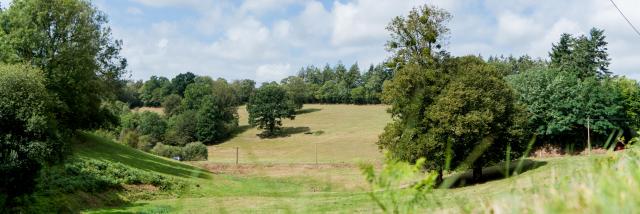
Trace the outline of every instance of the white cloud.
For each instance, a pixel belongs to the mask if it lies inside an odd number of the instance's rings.
[[[143,14],[142,10],[136,7],[128,7],[127,9],[127,13],[131,14],[132,15],[139,15]]]
[[[158,48],[163,49],[167,46],[169,41],[165,38],[162,38],[162,39],[158,41],[157,46]]]
[[[190,0],[133,0],[145,6],[173,8],[178,7],[192,8],[194,12],[188,18],[172,19],[154,17],[151,25],[131,27],[126,23],[111,23],[116,37],[125,40],[123,54],[128,58],[134,78],[147,78],[152,75],[173,76],[181,72],[190,71],[200,74],[231,79],[248,78],[260,81],[278,80],[287,75],[293,74],[295,69],[308,64],[322,65],[326,63],[334,64],[340,60],[347,64],[358,61],[361,68],[383,61],[388,55],[383,46],[388,37],[385,27],[392,17],[406,15],[411,8],[428,2],[452,12],[450,45],[446,47],[455,55],[480,54],[486,57],[491,55],[528,54],[534,57],[546,57],[552,43],[557,41],[561,33],[585,33],[593,26],[605,29],[614,72],[640,78],[636,72],[640,40],[608,1],[596,0],[539,1],[517,0],[512,1],[490,0],[475,1],[451,0],[418,0],[414,1],[364,0],[334,1],[328,5],[314,0],[301,1],[285,0],[210,1]],[[636,25],[640,28],[640,0],[616,0],[616,2]],[[136,17],[144,17],[148,14],[141,14]]]
[[[278,81],[290,75],[291,75],[291,65],[289,64],[266,64],[264,65],[260,65],[256,70],[256,82],[260,83],[274,81]]]

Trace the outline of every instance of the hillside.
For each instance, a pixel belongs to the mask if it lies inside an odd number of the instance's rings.
[[[209,146],[209,161],[219,163],[235,163],[236,147],[239,149],[240,163],[315,163],[316,147],[318,162],[323,163],[357,163],[361,161],[381,161],[383,156],[375,143],[386,125],[391,119],[386,111],[387,105],[334,105],[306,104],[298,113],[294,120],[283,120],[283,126],[284,136],[269,138],[261,138],[256,135],[262,131],[248,126],[248,115],[244,105],[238,109],[240,130],[234,137],[217,145]]]
[[[196,162],[180,162],[142,152],[89,133],[83,133],[74,141],[74,155],[64,167],[65,173],[53,169],[49,170],[49,181],[42,183],[53,192],[39,190],[36,211],[56,209],[60,212],[83,210],[92,213],[115,213],[128,212],[151,213],[216,213],[295,212],[312,213],[335,212],[371,212],[379,209],[368,195],[368,187],[356,161],[341,163],[322,162],[318,165],[306,163],[285,163],[251,162],[238,165],[213,160]],[[537,197],[545,198],[538,206],[548,210],[564,210],[564,206],[551,207],[559,200],[575,201],[584,200],[608,200],[616,202],[621,200],[601,192],[605,189],[632,188],[640,179],[627,179],[628,183],[620,183],[616,180],[639,171],[637,150],[632,149],[627,151],[591,156],[570,156],[527,160],[525,170],[519,175],[504,179],[490,180],[484,183],[448,189],[438,189],[429,194],[422,209],[433,211],[457,212],[474,211],[488,212],[492,210],[528,210],[534,213],[524,201]],[[314,115],[323,112],[367,112],[374,115],[377,111],[367,111],[371,106],[362,107],[363,111],[357,111],[358,106],[328,105],[322,110],[300,115],[299,119],[311,124],[327,115]],[[253,144],[277,144],[295,137],[299,138],[310,137],[302,133],[275,139],[254,139]],[[253,130],[242,133],[222,144],[252,146],[235,138],[248,137]],[[588,186],[577,191],[589,191],[600,194],[581,199],[573,191],[574,186]],[[577,210],[603,210],[597,202],[592,205],[575,205]],[[497,166],[484,169],[486,176],[499,175],[503,168]],[[79,169],[73,166],[84,167],[85,176],[68,173]],[[77,186],[73,191],[67,191],[58,184]],[[336,117],[337,123],[349,123],[346,118]],[[324,127],[329,133],[341,130]],[[617,176],[599,176],[616,173],[627,173]],[[336,153],[354,152],[335,150]],[[464,173],[456,175],[468,176],[469,171]],[[92,188],[86,188],[86,183],[90,183]],[[618,171],[621,166],[627,171]],[[610,183],[601,183],[601,178]],[[115,182],[105,186],[104,182]],[[284,124],[293,124],[289,120]],[[291,140],[290,145],[297,145]]]
[[[318,165],[306,163],[291,163],[247,162],[237,165],[222,161],[211,155],[209,161],[193,162],[188,163],[210,169],[212,174],[195,167],[167,159],[140,152],[118,144],[93,136],[91,142],[77,145],[78,157],[122,163],[129,167],[173,178],[180,182],[186,183],[187,188],[167,194],[154,194],[146,198],[139,198],[123,207],[100,209],[92,211],[100,213],[135,212],[205,213],[236,212],[244,213],[249,212],[370,212],[378,209],[368,196],[368,187],[358,167],[358,162],[338,163],[322,163]],[[446,211],[482,210],[486,211],[491,210],[494,206],[503,210],[512,208],[509,204],[514,203],[514,209],[527,210],[527,206],[521,202],[508,201],[514,197],[521,198],[538,197],[565,185],[583,185],[591,177],[610,172],[608,167],[615,164],[608,160],[617,160],[621,157],[629,157],[637,162],[636,150],[630,150],[625,152],[591,156],[570,156],[551,158],[533,159],[527,160],[528,166],[521,174],[505,179],[491,180],[485,183],[449,189],[438,189],[429,195],[430,201],[423,209]],[[312,137],[300,133],[285,137],[273,139],[258,139],[248,140],[250,135],[255,136],[255,130],[248,130],[218,146],[253,146],[260,143],[265,148],[272,144],[285,144],[292,138]],[[321,110],[298,116],[299,121],[311,122],[327,116],[316,115],[330,110]],[[368,112],[372,114],[377,111],[357,111],[357,106],[328,105],[320,107],[334,108],[333,112],[340,112],[340,108],[356,112]],[[503,169],[499,166],[484,169],[488,175],[499,174]],[[335,153],[353,152],[336,150]],[[571,192],[567,190],[556,197]],[[348,122],[338,119],[335,123]],[[289,145],[297,145],[292,140]],[[548,196],[549,200],[558,200]],[[549,206],[542,203],[540,207]],[[284,124],[292,124],[292,120]]]

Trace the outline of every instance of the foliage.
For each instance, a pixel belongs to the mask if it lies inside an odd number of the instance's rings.
[[[196,75],[190,72],[186,72],[188,73],[182,73],[175,76],[171,81],[171,92],[180,96],[184,96],[184,90],[185,92],[187,86],[195,82]]]
[[[236,80],[232,82],[231,86],[234,90],[234,94],[236,94],[239,104],[243,104],[249,101],[249,99],[255,89],[255,81],[248,79],[245,79],[241,80]]]
[[[416,213],[418,208],[425,203],[429,193],[436,185],[436,174],[432,173],[424,175],[422,171],[425,162],[424,158],[418,159],[415,165],[411,165],[406,162],[396,161],[392,158],[388,158],[381,171],[376,174],[373,165],[369,164],[363,164],[360,166],[362,173],[371,187],[369,195],[379,208],[385,213]]]
[[[152,142],[157,142],[162,141],[165,132],[167,128],[167,124],[165,120],[158,114],[154,112],[149,111],[145,111],[140,114],[140,118],[139,125],[136,130],[142,135],[149,135]]]
[[[451,15],[446,11],[432,6],[424,5],[412,9],[406,17],[398,16],[392,19],[386,28],[391,33],[391,38],[386,45],[387,50],[393,54],[388,67],[396,68],[407,62],[417,63],[422,66],[425,66],[433,63],[433,56],[437,54],[437,50],[443,48],[445,41],[445,37],[449,30],[445,24],[451,19]]]
[[[182,156],[183,160],[192,161],[198,161],[207,160],[208,156],[208,151],[206,146],[200,142],[191,142],[183,147],[182,150]]]
[[[199,109],[203,100],[205,96],[211,95],[213,90],[212,87],[212,80],[209,79],[208,81],[205,80],[188,85],[184,93],[184,97],[182,100],[182,109],[193,109],[191,110]]]
[[[624,117],[618,93],[611,81],[600,81],[593,77],[580,79],[578,74],[568,71],[559,70],[555,68],[541,68],[511,76],[508,79],[513,88],[518,92],[520,102],[525,103],[530,114],[528,122],[532,132],[538,134],[543,140],[553,142],[561,142],[566,145],[584,142],[586,131],[587,119],[591,118],[590,125],[592,135],[603,137],[611,130],[623,128],[623,124],[617,119]]]
[[[197,118],[196,118],[197,112],[193,110],[189,110],[173,116],[168,120],[168,128],[165,134],[165,143],[178,146],[183,146],[190,142],[196,141]]]
[[[286,90],[284,89],[276,83],[271,83],[269,84],[263,84],[254,94],[247,105],[247,110],[249,114],[249,124],[265,130],[263,134],[267,136],[272,135],[277,131],[282,124],[282,118],[295,119],[295,106],[289,101]]]
[[[140,90],[140,97],[143,102],[145,106],[151,106],[155,107],[160,106],[163,101],[165,96],[169,95],[171,91],[171,82],[167,78],[163,77],[151,76],[149,80],[145,82]]]
[[[605,40],[604,31],[596,28],[592,28],[588,37],[583,35],[576,38],[568,34],[562,34],[560,40],[557,44],[553,44],[552,51],[548,54],[551,58],[551,66],[560,70],[571,72],[575,74],[578,78],[582,79],[590,77],[599,77],[597,78],[609,77],[611,73],[608,68],[610,61],[607,51],[606,45],[608,44]]]
[[[297,110],[302,108],[304,102],[308,100],[308,95],[306,86],[303,79],[299,77],[293,76],[289,76],[291,77],[286,78],[281,81],[282,86],[286,91],[290,101],[294,103]]]
[[[179,113],[182,101],[182,99],[179,95],[175,94],[173,94],[164,98],[162,105],[164,113],[167,117],[169,117]]]
[[[112,191],[123,192],[126,185],[150,185],[156,187],[164,192],[181,188],[184,182],[162,175],[129,167],[121,163],[92,159],[72,158],[64,164],[49,168],[43,171],[38,180],[38,186],[32,202],[28,205],[19,209],[21,212],[30,213],[47,213],[52,212],[63,213],[74,212],[83,207],[94,206],[98,201],[105,200],[107,204],[118,203],[121,199],[117,197],[110,198],[108,193]]]
[[[171,158],[177,157],[181,157],[182,156],[182,152],[181,147],[176,146],[166,145],[162,143],[159,143],[155,145],[151,151],[151,153],[161,156]]]
[[[393,80],[385,85],[384,100],[392,106],[389,110],[394,116],[394,121],[385,128],[385,132],[381,135],[378,144],[389,151],[392,158],[414,162],[419,158],[427,158],[426,167],[440,172],[458,167],[462,164],[472,165],[478,174],[481,167],[504,159],[507,147],[511,147],[511,153],[520,151],[525,148],[519,143],[524,134],[524,110],[518,106],[513,91],[502,78],[501,74],[492,66],[475,57],[450,58],[437,69],[423,69],[419,66],[410,64],[397,71]],[[468,159],[473,152],[481,154],[472,159]]]
[[[156,144],[151,151],[154,154],[165,157],[172,158],[179,157],[181,161],[197,161],[206,160],[208,155],[207,147],[200,142],[192,142],[185,145],[184,147],[167,145],[160,143]]]
[[[617,89],[620,94],[622,105],[626,115],[625,118],[629,119],[628,120],[629,126],[635,130],[640,130],[640,84],[635,80],[624,77],[616,77],[613,81],[613,83]]]
[[[140,138],[139,134],[135,131],[129,130],[125,130],[124,133],[121,138],[120,142],[133,148],[138,148],[139,138]]]
[[[110,116],[100,108],[102,100],[112,98],[122,83],[121,79],[126,70],[127,61],[119,55],[122,45],[121,41],[112,39],[110,29],[107,25],[107,17],[88,1],[76,0],[15,0],[0,16],[2,26],[0,30],[4,35],[0,47],[8,47],[10,51],[4,59],[10,62],[27,62],[43,71],[45,80],[45,84],[55,103],[53,112],[60,128],[73,129],[97,128],[107,121]]]
[[[135,81],[128,80],[125,84],[120,90],[118,94],[118,100],[127,103],[129,108],[143,107],[144,103],[140,98],[140,92],[143,85],[142,81]]]
[[[51,97],[45,87],[45,78],[42,72],[27,65],[0,65],[0,178],[0,197],[5,198],[9,201],[8,207],[14,206],[12,201],[15,197],[32,191],[35,184],[34,179],[43,165],[56,162],[62,159],[64,152],[63,144],[51,111]]]
[[[237,107],[232,103],[228,102],[226,100],[210,95],[203,98],[202,103],[196,114],[196,130],[195,134],[197,140],[206,143],[213,143],[228,137],[238,125]]]

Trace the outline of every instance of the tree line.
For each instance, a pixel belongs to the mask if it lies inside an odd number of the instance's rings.
[[[378,145],[390,153],[390,158],[412,162],[426,158],[425,168],[438,171],[440,182],[444,171],[472,167],[474,180],[482,177],[482,167],[520,157],[533,147],[549,144],[568,150],[579,150],[588,147],[587,138],[588,128],[595,147],[607,147],[607,138],[627,145],[634,136],[640,125],[637,115],[640,111],[640,85],[637,81],[613,75],[609,69],[610,59],[608,55],[604,31],[594,28],[586,35],[575,35],[563,34],[549,53],[550,61],[527,57],[491,57],[487,60],[474,56],[452,56],[444,47],[449,30],[446,24],[452,17],[447,11],[427,5],[412,9],[407,16],[398,16],[391,21],[387,28],[391,33],[391,38],[387,43],[387,48],[393,56],[386,62],[387,67],[395,68],[393,78],[383,85],[382,101],[389,105],[393,120],[379,137]]]

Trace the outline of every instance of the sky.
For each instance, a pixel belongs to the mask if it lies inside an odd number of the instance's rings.
[[[224,78],[228,80],[243,79],[253,79],[258,82],[277,81],[289,75],[295,75],[302,66],[343,63],[348,66],[357,62],[361,68],[384,61],[389,55],[384,46],[390,35],[384,28],[393,17],[406,15],[411,8],[425,4],[430,4],[449,11],[454,16],[448,24],[450,32],[446,49],[454,55],[480,55],[484,57],[499,55],[510,55],[519,56],[525,54],[546,59],[552,43],[557,42],[561,33],[585,34],[593,27],[604,29],[607,37],[609,52],[612,59],[610,68],[616,75],[623,75],[640,80],[640,39],[608,0],[477,0],[275,0],[93,0],[94,5],[109,17],[114,38],[124,40],[122,53],[129,61],[130,79],[147,79],[153,75],[171,77],[188,71],[201,75]],[[640,0],[614,0],[635,26],[640,28]],[[0,4],[5,5],[11,0],[0,0]]]

